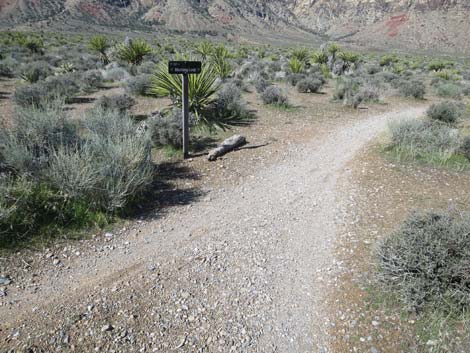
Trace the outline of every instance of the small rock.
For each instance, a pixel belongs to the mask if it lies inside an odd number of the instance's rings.
[[[379,322],[374,320],[373,322],[372,320],[372,325],[376,327],[377,326],[379,326]]]
[[[181,295],[183,299],[185,299],[189,298],[190,294],[187,292],[183,292]]]
[[[101,329],[101,332],[108,332],[113,330],[115,328],[112,325],[108,324],[104,325]]]
[[[186,342],[186,336],[182,336],[178,341],[179,342],[177,346],[174,348],[180,348],[184,346]]]
[[[57,265],[60,264],[60,260],[58,259],[54,259],[53,261],[53,265]]]
[[[0,285],[9,285],[11,283],[11,279],[10,278],[5,276],[6,277],[0,276]]]
[[[112,238],[113,237],[113,233],[108,232],[104,234],[105,238]]]
[[[371,348],[371,353],[379,353],[379,351],[374,347]]]

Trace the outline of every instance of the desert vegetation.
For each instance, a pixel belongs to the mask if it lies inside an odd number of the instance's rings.
[[[5,31],[0,40],[0,84],[5,81],[15,87],[8,99],[12,108],[5,113],[0,134],[0,248],[17,250],[65,234],[77,234],[90,228],[102,229],[125,216],[139,211],[136,205],[159,187],[159,166],[179,157],[182,141],[181,76],[168,74],[168,60],[202,60],[202,73],[189,77],[189,95],[191,135],[195,141],[191,148],[200,153],[242,127],[248,131],[262,114],[275,116],[279,124],[289,124],[281,119],[311,102],[328,107],[341,115],[359,116],[363,111],[375,109],[383,111],[396,102],[428,107],[425,116],[390,124],[386,143],[380,149],[386,159],[401,164],[449,169],[456,173],[470,170],[470,126],[469,122],[470,68],[467,63],[420,56],[356,52],[335,43],[326,43],[320,47],[259,46],[214,40],[170,40],[118,35],[75,35],[26,33]],[[423,211],[411,214],[407,220],[379,242],[375,256],[379,290],[392,292],[405,310],[427,318],[431,310],[467,322],[469,295],[467,271],[469,218],[467,213]],[[142,112],[146,104],[153,109]]]

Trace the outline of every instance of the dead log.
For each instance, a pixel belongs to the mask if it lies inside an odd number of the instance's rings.
[[[210,151],[208,155],[208,160],[211,161],[215,161],[218,157],[222,156],[231,151],[245,144],[246,144],[246,138],[240,135],[235,135],[231,137],[224,140],[220,146]]]

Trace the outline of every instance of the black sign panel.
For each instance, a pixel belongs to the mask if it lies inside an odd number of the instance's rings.
[[[170,61],[169,64],[169,73],[172,74],[198,74],[201,72],[202,64],[200,61]]]

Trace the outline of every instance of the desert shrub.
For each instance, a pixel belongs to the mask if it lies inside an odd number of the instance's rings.
[[[130,75],[127,70],[121,67],[112,65],[111,67],[108,67],[104,70],[102,72],[103,77],[105,81],[123,81],[129,78],[131,76]]]
[[[96,103],[96,107],[100,107],[104,110],[113,110],[123,112],[130,109],[136,102],[133,98],[126,94],[114,94],[116,95],[106,96],[106,95],[99,98]]]
[[[255,88],[258,93],[262,93],[265,89],[271,85],[271,83],[267,80],[263,78],[257,79],[254,83]]]
[[[63,74],[65,75],[52,76],[48,77],[43,84],[49,96],[56,97],[63,97],[68,100],[79,92],[79,84],[78,86],[79,79],[79,75],[75,74]]]
[[[152,179],[151,148],[151,140],[148,134],[137,134],[136,127],[131,117],[117,110],[104,109],[95,109],[90,112],[86,122],[86,142],[94,159],[95,168],[100,171],[101,176],[98,180],[93,197],[93,206],[111,212],[124,208],[133,199],[142,192]]]
[[[35,83],[37,84],[28,85],[17,87],[13,95],[13,101],[19,106],[25,107],[28,106],[36,106],[36,107],[40,106],[43,101],[49,96],[46,90],[44,85]]]
[[[396,152],[402,153],[405,158],[420,159],[432,162],[445,163],[458,152],[461,142],[458,130],[447,125],[434,122],[430,120],[415,120],[396,123],[390,125],[391,141],[391,146]]]
[[[436,92],[438,96],[449,98],[458,98],[460,97],[462,93],[462,89],[459,85],[452,83],[441,83],[436,85]]]
[[[8,77],[10,78],[14,76],[14,71],[13,66],[14,68],[12,61],[2,60],[0,62],[0,77]]]
[[[376,103],[380,101],[379,91],[378,87],[366,86],[361,86],[355,95],[350,99],[345,101],[345,104],[353,107],[356,108],[362,103],[365,103],[372,102]]]
[[[147,120],[146,124],[148,124],[152,141],[154,145],[158,147],[163,146],[171,146],[178,149],[182,148],[182,113],[180,108],[174,108],[164,115],[159,113],[151,115]],[[190,119],[194,124],[194,117]]]
[[[379,62],[380,66],[390,66],[399,61],[398,57],[397,57],[394,55],[385,55],[381,57]]]
[[[470,215],[465,213],[460,214],[444,212],[413,213],[403,224],[400,228],[379,244],[378,251],[378,277],[389,288],[396,292],[400,298],[410,309],[419,311],[425,308],[436,309],[468,309],[470,302],[470,273],[468,269],[468,259],[470,255]]]
[[[80,82],[80,87],[82,91],[87,92],[92,92],[100,88],[103,83],[103,77],[100,70],[89,70],[82,74]]]
[[[59,76],[51,76],[46,79],[47,80],[30,85],[22,86],[16,88],[13,99],[16,104],[23,107],[32,106],[38,107],[48,103],[58,98],[69,99],[79,92],[79,87],[77,83],[77,79],[72,76],[64,75]]]
[[[52,71],[48,63],[44,61],[36,61],[38,62],[29,63],[22,66],[19,71],[20,73],[20,77],[24,80],[30,83],[35,83],[40,80],[44,80],[46,78],[52,73]]]
[[[412,97],[416,99],[424,99],[424,96],[426,91],[425,86],[423,82],[418,80],[408,80],[404,81],[400,81],[399,86],[399,90],[402,95],[406,97]]]
[[[16,111],[14,126],[10,129],[3,132],[0,144],[0,150],[3,157],[3,162],[9,170],[13,170],[18,174],[39,175],[47,165],[50,154],[55,150],[61,146],[67,146],[75,144],[78,139],[78,134],[76,126],[66,119],[62,106],[61,101],[53,101],[40,108],[34,107],[23,108]]]
[[[289,73],[287,77],[287,81],[290,85],[295,87],[298,83],[300,81],[306,78],[306,75],[305,75],[301,73]]]
[[[138,74],[153,74],[155,70],[156,66],[156,64],[152,61],[146,61],[142,63],[137,69]]]
[[[210,128],[214,127],[224,130],[234,126],[245,125],[251,122],[253,118],[250,112],[242,101],[241,90],[232,83],[229,83],[224,85],[218,93],[217,98],[210,104],[207,107],[199,118],[198,123]]]
[[[374,75],[382,71],[383,70],[379,67],[381,66],[373,65],[367,65],[365,69],[368,74],[373,75]]]
[[[319,91],[323,84],[322,81],[319,80],[315,78],[308,77],[298,82],[296,87],[299,93],[315,93]]]
[[[335,88],[333,94],[333,99],[336,100],[345,102],[347,101],[351,101],[358,91],[360,86],[356,80],[348,78],[338,78],[336,82]]]
[[[261,97],[262,101],[266,104],[272,105],[287,106],[288,104],[288,100],[287,96],[280,88],[273,86],[269,86],[261,93]]]
[[[455,123],[462,114],[462,107],[455,102],[445,101],[446,102],[436,103],[430,106],[427,111],[427,115],[430,119],[446,123],[451,124]]]
[[[135,76],[128,79],[126,83],[126,88],[127,92],[133,95],[138,96],[145,96],[151,84],[152,78],[152,76],[147,74],[140,74],[142,75]]]
[[[462,141],[461,148],[460,146],[460,151],[470,162],[470,136],[466,136]]]

